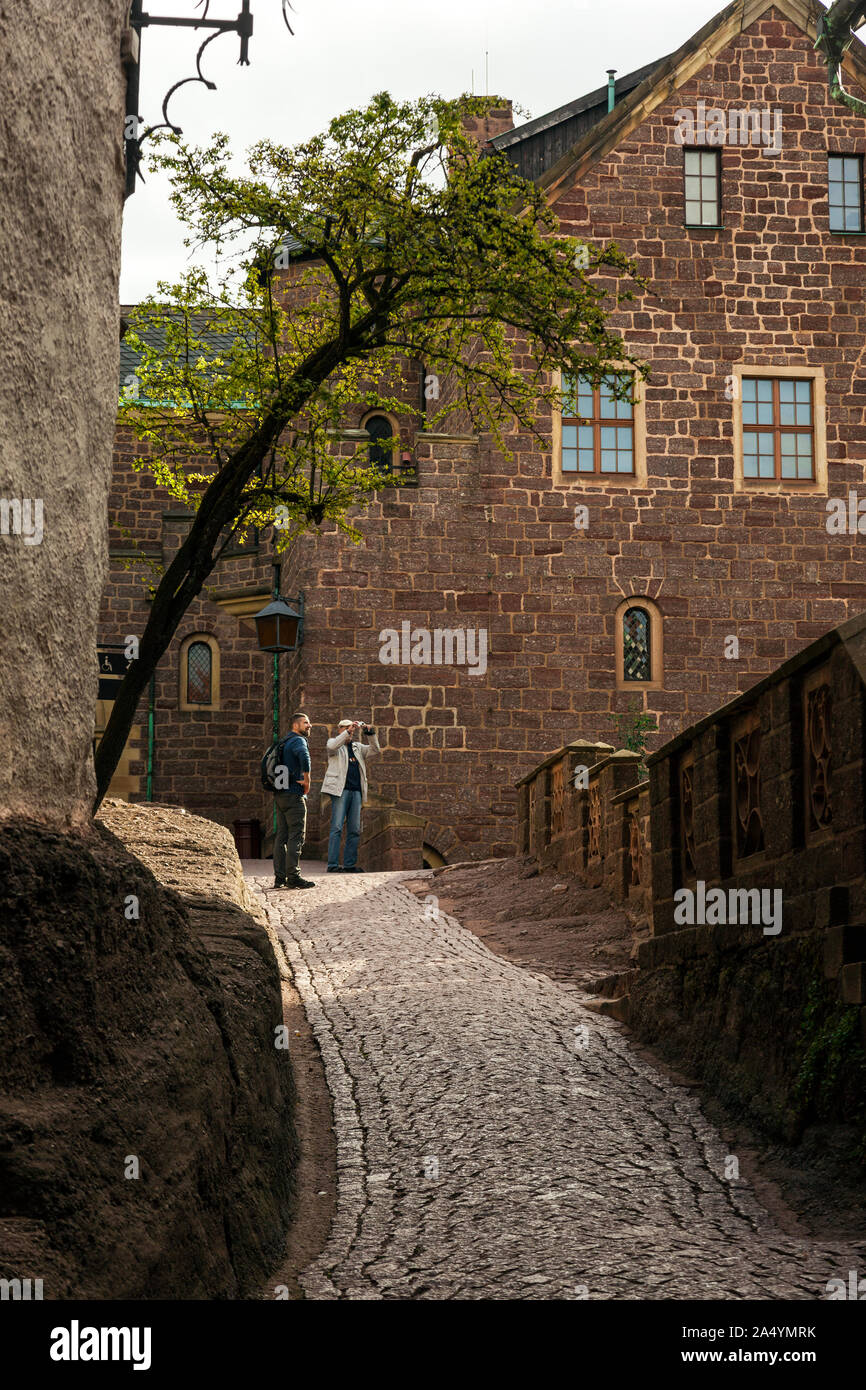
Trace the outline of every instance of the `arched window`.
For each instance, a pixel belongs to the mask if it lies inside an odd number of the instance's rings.
[[[617,609],[615,620],[616,674],[618,688],[661,689],[663,683],[662,614],[651,600],[635,597],[624,601]]]
[[[196,641],[189,646],[187,653],[187,703],[194,704],[210,705],[212,700],[212,654],[210,646],[206,642]]]
[[[391,473],[393,469],[393,445],[381,443],[383,441],[392,440],[396,434],[395,427],[387,416],[380,414],[373,414],[366,419],[364,426],[370,439],[369,452],[370,465],[376,467],[381,471]]]
[[[651,617],[643,607],[628,607],[623,615],[623,681],[648,683],[652,678],[651,641]]]
[[[209,635],[200,634],[186,638],[181,647],[180,674],[180,710],[215,709],[219,707],[219,675],[220,671],[219,650],[216,639]]]

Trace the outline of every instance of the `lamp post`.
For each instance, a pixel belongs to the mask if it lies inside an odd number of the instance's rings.
[[[254,616],[260,650],[273,653],[273,742],[279,738],[279,706],[280,700],[279,653],[297,650],[303,642],[303,627],[304,597],[302,592],[297,598],[297,610],[286,604],[280,595],[280,564],[273,564],[273,600]],[[274,813],[274,833],[276,830],[276,807]]]

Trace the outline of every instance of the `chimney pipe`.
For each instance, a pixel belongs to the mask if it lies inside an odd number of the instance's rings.
[[[616,69],[608,69],[608,112],[614,109],[615,102],[615,79]]]

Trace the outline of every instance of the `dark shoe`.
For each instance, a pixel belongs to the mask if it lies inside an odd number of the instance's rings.
[[[345,873],[364,873],[365,871],[360,866],[354,865],[356,866],[344,867],[342,871]]]
[[[298,878],[288,880],[284,886],[287,890],[298,889],[304,889],[313,888],[316,886],[315,882],[298,877]]]
[[[341,873],[345,871],[339,866],[330,867],[330,865],[327,870],[328,873]]]
[[[285,889],[287,885],[287,881],[284,879],[275,878],[273,886],[272,891],[277,890]]]

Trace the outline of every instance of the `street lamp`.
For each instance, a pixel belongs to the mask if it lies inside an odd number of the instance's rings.
[[[254,617],[260,650],[273,653],[273,741],[277,742],[280,734],[279,713],[280,698],[279,653],[298,650],[303,640],[304,594],[299,594],[296,609],[286,604],[280,595],[280,564],[273,564],[273,594],[271,602],[259,611]],[[276,834],[276,805],[273,814],[273,829]]]
[[[272,601],[254,616],[257,631],[258,643],[261,650],[277,654],[298,649],[302,642],[303,596],[298,599],[299,612],[290,606],[275,592]]]

